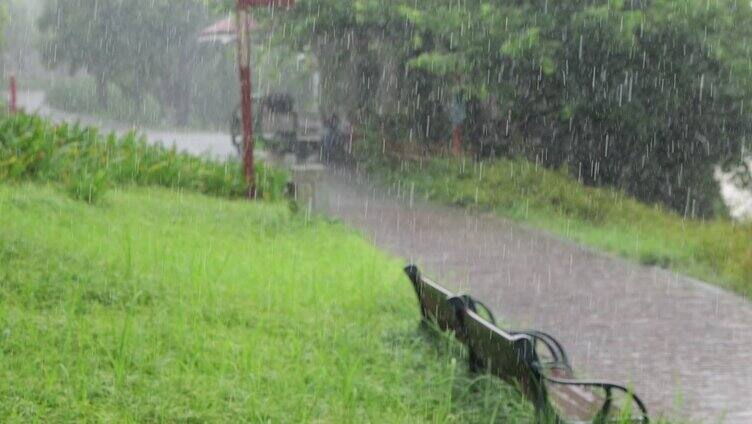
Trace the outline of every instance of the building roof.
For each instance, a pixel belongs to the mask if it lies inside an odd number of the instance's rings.
[[[234,16],[229,16],[226,18],[218,21],[202,30],[198,38],[199,42],[215,43],[227,44],[235,41],[237,37],[236,20]],[[258,27],[258,25],[252,18],[248,17],[248,24],[251,31],[255,31]]]

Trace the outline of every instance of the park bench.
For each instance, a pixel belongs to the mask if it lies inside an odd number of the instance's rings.
[[[467,295],[456,295],[432,280],[424,277],[416,266],[410,265],[404,270],[413,284],[419,303],[423,322],[442,330],[452,332],[457,340],[467,346],[470,370],[476,372],[488,372],[518,387],[535,406],[538,421],[546,423],[647,423],[649,419],[645,406],[639,397],[623,386],[607,382],[580,380],[576,378],[563,347],[553,336],[537,330],[503,330],[497,326],[493,313],[481,302]]]

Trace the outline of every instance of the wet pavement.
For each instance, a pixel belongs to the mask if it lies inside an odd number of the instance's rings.
[[[580,376],[599,378],[630,384],[646,401],[653,415],[666,415],[706,422],[752,423],[752,303],[736,295],[670,271],[644,266],[590,250],[548,234],[516,224],[494,215],[478,214],[419,201],[406,189],[378,189],[351,176],[330,173],[318,196],[322,211],[362,231],[378,246],[419,264],[426,274],[434,277],[454,291],[469,292],[485,302],[506,322],[517,328],[537,328],[551,333],[564,343]]]

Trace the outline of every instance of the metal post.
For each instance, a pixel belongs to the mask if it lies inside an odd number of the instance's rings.
[[[241,105],[242,124],[243,134],[243,160],[245,177],[248,191],[247,194],[248,198],[253,199],[256,197],[256,191],[254,163],[254,151],[252,105],[252,85],[250,63],[250,29],[248,25],[248,12],[246,8],[243,4],[243,0],[237,0],[237,28],[239,72],[240,83]]]
[[[15,114],[17,111],[17,83],[15,75],[10,75],[10,104],[9,106],[11,114]]]

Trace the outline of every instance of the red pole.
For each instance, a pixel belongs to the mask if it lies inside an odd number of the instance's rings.
[[[10,112],[14,115],[17,111],[17,84],[15,75],[10,75]]]
[[[243,136],[243,160],[245,177],[248,189],[247,195],[250,200],[256,198],[255,172],[254,167],[254,151],[252,105],[252,84],[250,64],[250,29],[248,26],[248,14],[247,10],[243,5],[243,0],[237,0],[237,27],[239,71]]]

